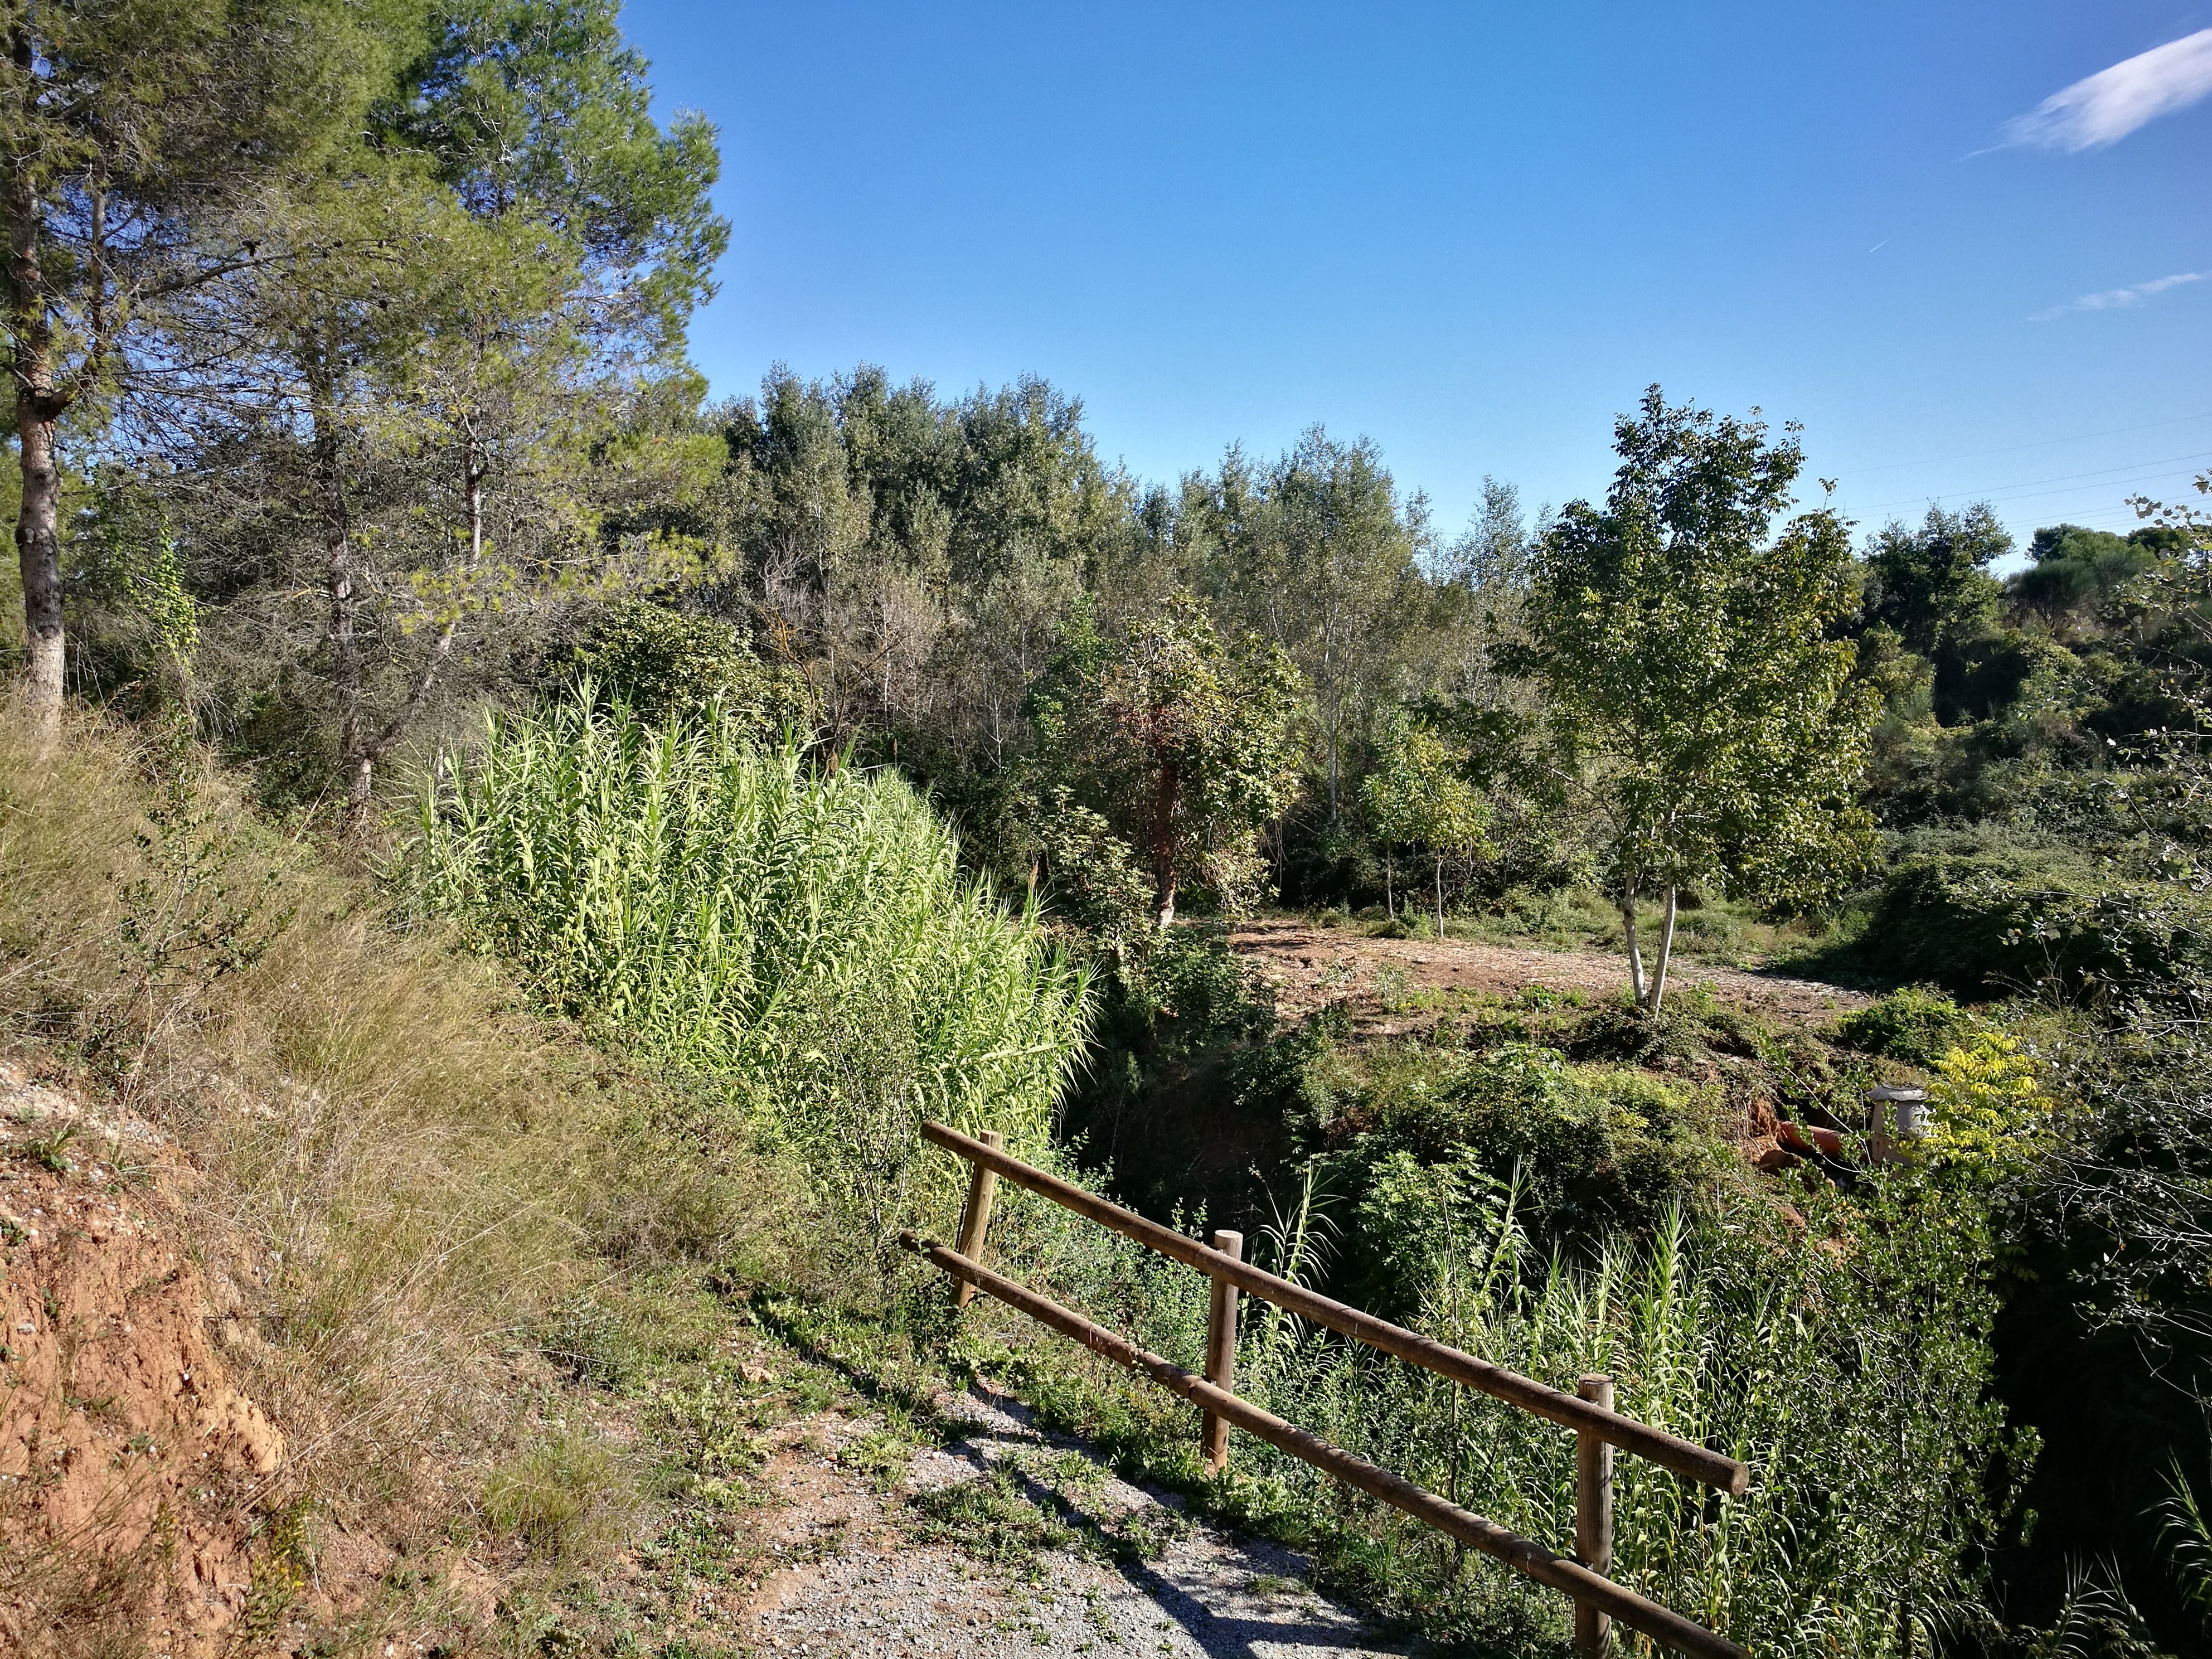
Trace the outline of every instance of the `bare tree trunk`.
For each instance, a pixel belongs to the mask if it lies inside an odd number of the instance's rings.
[[[1665,908],[1663,926],[1650,986],[1649,1012],[1655,1020],[1660,1015],[1667,982],[1677,915],[1678,889],[1671,884],[1665,890]]]
[[[459,617],[454,613],[443,623],[427,654],[406,702],[387,719],[374,738],[362,743],[355,788],[349,795],[349,814],[358,819],[370,803],[374,766],[383,759],[425,707],[457,632]],[[465,501],[470,550],[463,570],[464,577],[473,577],[481,562],[483,548],[483,483],[486,471],[473,438],[465,451]]]
[[[1177,881],[1174,856],[1173,815],[1179,787],[1178,768],[1171,763],[1162,764],[1157,779],[1150,836],[1156,884],[1156,926],[1163,931],[1173,923]]]
[[[347,822],[356,823],[370,802],[374,761],[365,736],[351,552],[349,518],[342,467],[341,442],[335,405],[336,390],[325,347],[319,341],[309,346],[308,380],[313,466],[325,547],[325,640],[338,711],[338,761],[346,791]]]
[[[1621,903],[1632,994],[1638,1005],[1642,1007],[1645,1000],[1645,987],[1643,961],[1638,943],[1636,917],[1636,894],[1632,889],[1626,891]]]
[[[8,291],[15,347],[12,364],[21,490],[15,534],[25,610],[25,690],[32,719],[41,733],[52,734],[58,726],[64,690],[64,647],[58,538],[58,473],[54,451],[55,426],[67,403],[54,386],[54,343],[40,246],[42,205],[21,159],[7,177],[0,203],[9,222]],[[19,87],[35,83],[35,51],[20,12],[9,46]]]
[[[1394,870],[1392,856],[1386,849],[1386,915],[1395,921]]]
[[[22,494],[15,533],[24,603],[26,648],[25,684],[30,712],[40,732],[50,734],[58,729],[64,691],[64,641],[58,548],[58,471],[54,454],[54,419],[41,417],[42,395],[27,384],[17,388],[16,421]]]
[[[1438,853],[1435,857],[1436,939],[1441,943],[1445,938],[1445,925],[1442,872],[1443,862],[1443,854]]]

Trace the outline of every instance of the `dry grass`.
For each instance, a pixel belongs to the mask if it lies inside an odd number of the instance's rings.
[[[328,1524],[390,1535],[440,1534],[477,1502],[492,1469],[532,1467],[514,1367],[551,1374],[538,1355],[565,1309],[616,1282],[684,1261],[779,1264],[788,1185],[721,1131],[721,1119],[524,1012],[492,964],[458,953],[438,931],[399,926],[357,862],[260,824],[194,750],[162,752],[86,719],[42,754],[0,705],[0,1044],[42,1073],[166,1127],[192,1167],[191,1242],[220,1297],[237,1299],[263,1334],[241,1357],[241,1383],[285,1429],[291,1455],[266,1501],[271,1510],[307,1499]],[[623,1480],[614,1461],[564,1458],[563,1499],[599,1517],[623,1510],[580,1487]]]

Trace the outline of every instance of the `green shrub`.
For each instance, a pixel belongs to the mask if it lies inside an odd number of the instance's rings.
[[[643,718],[655,722],[673,714],[696,720],[719,702],[745,725],[770,732],[809,722],[811,712],[803,680],[761,663],[742,629],[719,618],[684,612],[641,599],[614,606],[580,655],[580,665],[598,688],[628,702]]]
[[[1682,912],[1677,920],[1677,936],[1679,940],[1691,945],[1709,947],[1724,946],[1734,943],[1743,929],[1736,917],[1722,909],[1701,908]]]
[[[1845,1044],[1864,1053],[1891,1058],[1923,1067],[1932,1066],[1972,1028],[1972,1018],[1947,995],[1928,988],[1908,987],[1887,995],[1869,1006],[1844,1017],[1838,1024],[1838,1035]]]
[[[1867,966],[1893,976],[1937,985],[1960,997],[1983,997],[2049,985],[2074,998],[2142,994],[2204,975],[2212,966],[2212,906],[2179,885],[2136,882],[2068,848],[2002,845],[1933,852],[1901,860],[1886,879],[1856,952]]]
[[[1401,1152],[1426,1168],[1462,1163],[1516,1186],[1519,1223],[1534,1234],[1585,1239],[1611,1228],[1648,1229],[1674,1205],[1704,1213],[1722,1191],[1741,1179],[1739,1161],[1715,1131],[1703,1097],[1634,1068],[1571,1065],[1554,1048],[1510,1042],[1475,1056],[1447,1056],[1411,1046],[1372,1067],[1361,1097],[1340,1109],[1338,1142],[1326,1158],[1330,1185],[1362,1202],[1377,1169]],[[1353,1297],[1402,1308],[1407,1290],[1385,1278],[1345,1287]],[[1373,1253],[1355,1239],[1344,1254],[1348,1273]]]
[[[1054,1101],[1081,1043],[1088,1002],[1085,977],[1043,941],[1035,915],[1008,915],[988,884],[962,876],[952,836],[921,796],[895,775],[848,768],[813,776],[795,748],[757,745],[736,715],[719,706],[697,722],[649,726],[625,708],[597,708],[582,690],[535,718],[493,722],[478,752],[453,758],[445,779],[425,786],[409,862],[422,903],[457,918],[477,943],[514,962],[550,1006],[598,1020],[648,1051],[716,1077],[773,1138],[799,1152],[878,1243],[911,1215],[921,1170],[951,1183],[950,1159],[919,1160],[916,1127],[923,1117],[1005,1131],[1011,1145],[1035,1152],[1048,1141]]]

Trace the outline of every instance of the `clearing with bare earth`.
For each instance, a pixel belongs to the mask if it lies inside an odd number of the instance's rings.
[[[1229,933],[1229,943],[1274,990],[1279,1011],[1285,1018],[1304,1016],[1336,1001],[1350,1004],[1354,1030],[1363,1036],[1395,1036],[1429,1023],[1457,997],[1513,995],[1532,986],[1595,1001],[1622,994],[1626,984],[1624,957],[1595,951],[1564,951],[1463,941],[1373,937],[1360,930],[1322,927],[1295,918],[1262,918],[1238,925]],[[1817,1016],[1861,1008],[1871,1000],[1863,993],[1814,981],[1694,962],[1677,956],[1670,975],[1670,995],[1708,985],[1717,1000],[1777,1015]]]

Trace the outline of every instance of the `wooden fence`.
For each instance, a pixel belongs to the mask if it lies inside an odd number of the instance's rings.
[[[956,1249],[905,1233],[901,1242],[952,1276],[956,1305],[964,1306],[978,1290],[1126,1368],[1145,1374],[1200,1408],[1202,1450],[1214,1471],[1226,1467],[1229,1427],[1238,1427],[1575,1600],[1577,1648],[1592,1656],[1607,1651],[1611,1620],[1699,1659],[1750,1659],[1746,1649],[1607,1579],[1612,1543],[1612,1451],[1616,1447],[1735,1497],[1747,1491],[1750,1471],[1743,1463],[1612,1411],[1613,1382],[1603,1376],[1583,1376],[1577,1394],[1565,1393],[1296,1285],[1243,1261],[1241,1235],[1217,1231],[1209,1247],[1006,1155],[995,1131],[976,1139],[933,1121],[922,1126],[923,1137],[968,1160],[973,1170]],[[1577,1436],[1576,1555],[1560,1555],[1264,1411],[1234,1393],[1237,1306],[1240,1291],[1574,1431]],[[1206,1273],[1212,1281],[1206,1375],[1194,1375],[983,1266],[981,1260],[997,1179],[1002,1176],[1162,1255]]]

